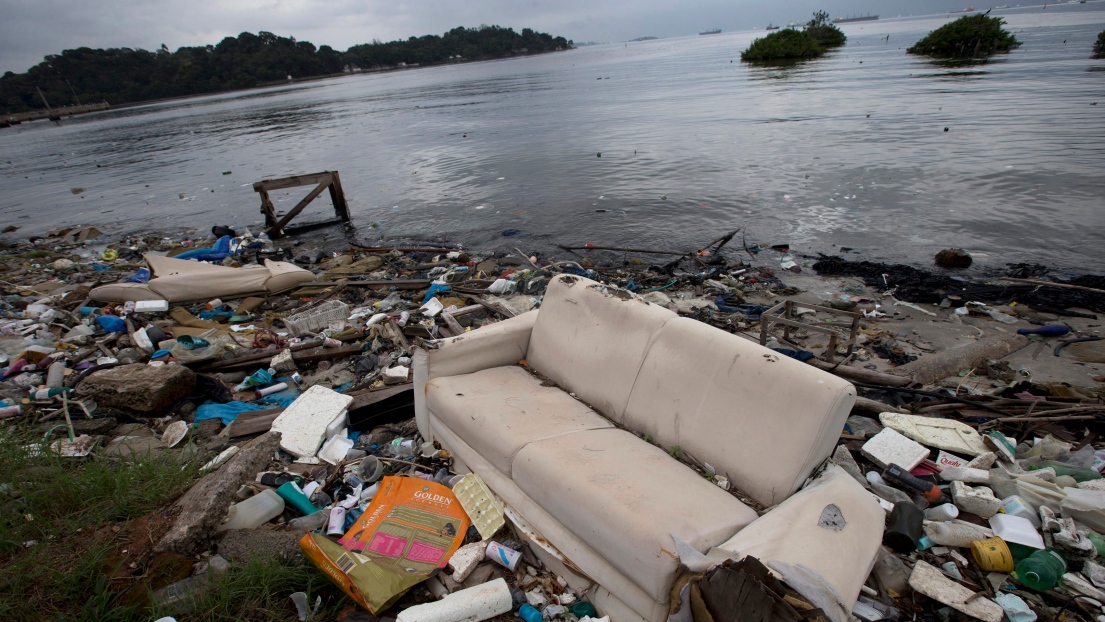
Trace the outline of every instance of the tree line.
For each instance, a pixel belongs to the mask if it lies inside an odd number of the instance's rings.
[[[36,89],[40,89],[51,107],[102,102],[118,104],[247,88],[294,78],[314,77],[353,71],[489,59],[562,50],[572,47],[572,41],[524,28],[520,34],[509,28],[483,25],[478,28],[457,27],[441,36],[429,35],[401,40],[355,45],[344,52],[263,31],[256,34],[245,32],[235,37],[226,37],[216,45],[182,47],[172,53],[164,44],[156,51],[126,48],[94,49],[83,47],[48,56],[25,73],[6,72],[0,79],[0,108],[9,113],[46,108]]]

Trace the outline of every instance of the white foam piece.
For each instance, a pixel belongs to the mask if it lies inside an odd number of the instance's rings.
[[[511,592],[504,579],[500,578],[487,583],[452,593],[439,601],[413,606],[399,613],[396,622],[468,622],[484,620],[509,612],[513,607]]]
[[[315,385],[302,394],[282,413],[273,422],[271,431],[282,433],[280,447],[298,458],[312,457],[316,455],[322,442],[327,438],[335,435],[343,427],[348,407],[353,402],[353,397],[341,394],[320,385]]]
[[[890,464],[895,464],[907,470],[911,470],[917,466],[929,456],[929,450],[919,443],[890,428],[885,428],[861,446],[861,453],[884,469]]]
[[[341,435],[335,435],[326,441],[318,453],[318,458],[330,464],[337,465],[343,461],[348,452],[354,445],[353,441]]]

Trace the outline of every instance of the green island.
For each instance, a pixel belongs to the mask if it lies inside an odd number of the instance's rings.
[[[1101,31],[1099,34],[1094,45],[1093,52],[1093,58],[1105,58],[1105,31]]]
[[[502,58],[571,49],[572,41],[525,28],[520,33],[496,25],[473,28],[456,27],[441,36],[431,35],[387,42],[376,41],[352,46],[344,52],[264,31],[254,34],[245,31],[236,37],[227,37],[215,45],[182,47],[172,53],[164,44],[156,51],[126,48],[96,49],[81,47],[50,56],[24,73],[6,72],[0,79],[0,112],[13,113],[46,108],[43,97],[54,107],[106,101],[114,105],[256,87],[292,79],[314,78],[339,74]]]
[[[997,52],[1006,52],[1020,45],[1020,41],[1002,27],[1005,23],[1003,19],[982,14],[962,17],[933,31],[906,51],[911,54],[925,55],[937,58],[965,59],[972,58],[981,58]]]
[[[828,12],[819,11],[814,14],[812,19],[804,25],[803,30],[789,28],[777,31],[756,40],[741,55],[741,61],[754,62],[809,59],[822,56],[829,48],[843,46],[847,39],[842,31],[830,22]]]

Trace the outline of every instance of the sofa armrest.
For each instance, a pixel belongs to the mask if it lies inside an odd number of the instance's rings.
[[[467,374],[490,368],[513,365],[526,358],[532,329],[537,317],[538,309],[455,337],[428,342],[427,347],[416,349],[413,358],[416,424],[425,441],[434,441],[429,424],[426,402],[426,384],[433,378]]]
[[[717,548],[743,557],[750,554],[768,565],[773,561],[804,567],[816,573],[835,589],[842,605],[851,612],[862,586],[874,565],[882,539],[886,514],[870,494],[840,467],[831,464],[818,479],[757,519]],[[836,507],[835,514],[830,505]]]

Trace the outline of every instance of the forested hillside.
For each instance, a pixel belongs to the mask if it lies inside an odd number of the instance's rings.
[[[355,45],[344,52],[268,32],[242,33],[237,37],[227,37],[216,45],[184,47],[172,52],[164,45],[156,51],[126,48],[96,49],[81,47],[50,56],[21,75],[9,71],[0,78],[0,110],[10,113],[45,107],[34,88],[40,88],[52,107],[104,101],[117,104],[251,87],[292,78],[315,77],[347,71],[388,69],[404,65],[425,65],[497,58],[569,49],[571,41],[525,28],[520,34],[509,28],[482,26],[478,28],[454,28],[442,36],[430,35],[402,40]]]

